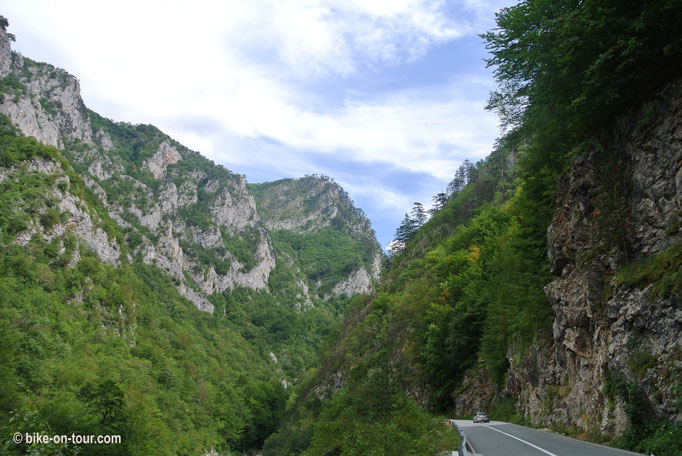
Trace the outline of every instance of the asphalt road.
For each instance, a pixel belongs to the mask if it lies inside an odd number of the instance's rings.
[[[468,420],[453,420],[466,436],[469,443],[475,453],[484,456],[603,456],[631,456],[640,454],[590,443],[555,434],[545,431],[533,429],[504,422],[494,421],[487,423],[474,423]]]

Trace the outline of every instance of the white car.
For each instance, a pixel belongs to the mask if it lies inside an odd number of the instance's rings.
[[[489,423],[489,418],[486,412],[477,412],[475,416],[474,414],[473,421],[474,423],[478,423],[482,422]]]

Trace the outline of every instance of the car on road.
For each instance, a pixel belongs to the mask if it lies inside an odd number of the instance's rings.
[[[478,412],[473,416],[473,421],[474,423],[478,423],[482,422],[489,423],[489,418],[486,412]]]

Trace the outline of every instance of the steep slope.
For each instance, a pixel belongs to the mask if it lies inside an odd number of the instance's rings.
[[[5,116],[0,125],[0,358],[3,364],[0,409],[0,427],[6,436],[15,432],[70,435],[74,433],[121,435],[121,445],[6,444],[3,451],[19,454],[37,450],[38,454],[201,454],[213,449],[256,449],[272,430],[287,397],[274,364],[262,353],[262,347],[241,337],[238,325],[215,321],[215,317],[199,310],[174,290],[172,277],[131,257],[122,233],[65,158],[54,148],[40,144],[33,138],[19,137]]]
[[[341,189],[326,178],[306,178],[298,191],[313,216],[308,230],[278,225],[286,211],[269,204],[259,210],[255,196],[287,194],[277,183],[264,192],[247,185],[245,179],[191,151],[152,126],[110,121],[85,108],[76,78],[46,63],[37,63],[11,51],[6,19],[0,17],[0,266],[0,327],[3,393],[0,408],[3,432],[10,435],[21,422],[23,431],[68,434],[79,428],[85,434],[111,433],[125,436],[123,445],[113,447],[45,446],[46,453],[131,454],[204,454],[214,449],[225,453],[257,451],[276,425],[289,393],[286,389],[310,365],[329,328],[354,293],[370,291],[382,255],[368,221]],[[31,445],[12,445],[8,451],[25,452]],[[339,217],[327,211],[338,207]]]
[[[286,179],[275,182],[249,186],[256,199],[258,210],[262,216],[266,227],[289,254],[291,258],[314,286],[316,293],[324,300],[340,296],[367,292],[371,289],[372,281],[379,277],[382,258],[381,251],[368,220],[362,211],[354,207],[351,200],[341,187],[330,178],[314,176],[307,176],[298,180]],[[340,248],[331,250],[327,247],[337,244]]]
[[[276,265],[277,254],[267,230],[300,232],[297,227],[280,226],[282,214],[293,207],[277,209],[266,203],[263,207],[265,214],[260,214],[243,176],[237,175],[191,151],[152,126],[112,122],[87,109],[80,97],[79,84],[73,76],[48,64],[37,63],[10,51],[8,36],[4,29],[1,34],[3,79],[0,109],[24,134],[61,149],[95,194],[102,199],[112,218],[124,228],[133,255],[140,255],[145,263],[157,265],[179,281],[178,291],[203,310],[213,312],[214,308],[207,297],[240,287],[256,290],[267,290],[270,276]],[[377,278],[380,253],[368,220],[354,209],[347,195],[338,188],[320,193],[317,188],[327,188],[326,179],[309,178],[307,191],[299,186],[300,195],[314,211],[306,218],[318,227],[328,226],[333,218],[337,229],[365,240],[362,253],[366,266],[328,279],[328,285],[339,287],[333,295],[369,290],[371,279]],[[299,306],[311,304],[312,300],[309,290],[317,285],[302,278]],[[331,206],[355,213],[355,217],[335,218],[322,212]],[[280,184],[272,187],[272,195],[288,191]],[[264,223],[263,216],[273,218]],[[328,250],[333,251],[336,245],[329,245]],[[348,279],[353,285],[343,285]]]
[[[370,290],[373,279],[378,277],[381,251],[367,218],[355,208],[345,192],[326,178],[310,177],[295,182],[297,198],[288,199],[291,190],[281,182],[248,187],[244,176],[235,174],[181,145],[152,125],[133,125],[109,120],[86,108],[81,98],[77,79],[62,70],[47,64],[35,62],[11,51],[5,28],[0,34],[2,70],[0,109],[24,134],[61,150],[105,208],[110,218],[121,227],[130,260],[134,258],[163,270],[171,276],[178,292],[204,311],[212,313],[217,310],[226,318],[237,318],[244,323],[245,333],[270,339],[273,359],[284,359],[284,370],[289,381],[296,377],[303,364],[311,361],[317,344],[350,295]],[[288,213],[289,220],[299,219],[296,204],[303,201],[309,226],[303,231],[297,226],[284,223]],[[239,315],[228,315],[233,302],[240,306]],[[288,203],[279,208],[273,202],[284,200]],[[257,208],[254,193],[263,204]]]
[[[667,85],[653,100],[618,120],[610,135],[613,140],[606,152],[592,147],[575,156],[569,172],[559,181],[557,207],[547,234],[551,272],[558,276],[545,290],[555,315],[553,334],[554,346],[548,351],[540,350],[528,366],[539,375],[536,384],[529,386],[523,366],[510,372],[511,380],[519,390],[521,406],[534,421],[569,427],[622,433],[628,424],[625,408],[637,406],[643,414],[671,419],[679,414],[680,385],[674,380],[682,373],[680,335],[682,320],[681,285],[679,275],[682,234],[679,229],[682,218],[682,151],[679,140],[682,136],[682,80]],[[548,408],[536,400],[553,387],[563,387],[562,395],[551,398]],[[617,175],[606,172],[608,168],[620,170]],[[622,391],[628,386],[638,392]]]
[[[450,409],[450,394],[458,387],[467,368],[476,363],[487,295],[483,292],[490,284],[481,280],[500,243],[518,228],[513,219],[517,210],[507,201],[515,195],[512,187],[495,180],[501,173],[508,172],[510,150],[498,150],[488,163],[479,165],[476,179],[458,193],[424,225],[402,253],[392,258],[373,296],[354,299],[345,311],[342,323],[335,328],[323,351],[315,369],[309,370],[295,392],[296,402],[289,407],[282,428],[265,443],[264,454],[297,454],[306,448],[312,454],[352,452],[356,436],[373,436],[366,441],[367,449],[384,454],[430,454],[454,448],[446,430],[441,428],[442,420],[430,418],[421,406],[431,406],[435,412]],[[491,207],[481,213],[480,208],[494,200],[507,203],[504,208]],[[453,222],[464,223],[471,220],[470,226],[453,226]],[[393,447],[389,442],[402,442],[400,450]]]
[[[600,441],[615,440],[620,445],[674,455],[679,449],[682,351],[680,232],[682,157],[678,148],[682,83],[675,81],[641,107],[618,119],[611,133],[613,154],[601,153],[596,145],[574,155],[571,166],[558,182],[556,205],[548,209],[535,207],[517,170],[507,169],[507,183],[495,180],[511,151],[500,148],[476,168],[479,176],[440,209],[390,265],[372,298],[354,301],[345,312],[343,325],[335,330],[317,366],[296,391],[297,405],[288,411],[284,427],[266,442],[266,454],[284,454],[297,448],[315,448],[314,454],[347,449],[343,436],[330,440],[327,428],[340,425],[332,413],[341,403],[380,422],[393,419],[391,409],[404,400],[403,394],[434,411],[465,417],[481,409],[490,410],[493,418],[512,420],[578,434]],[[370,431],[360,420],[355,425],[337,429],[347,436]],[[494,182],[498,190],[493,198],[485,198]],[[347,398],[365,398],[361,406]]]

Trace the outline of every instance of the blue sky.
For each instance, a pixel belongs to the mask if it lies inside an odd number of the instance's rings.
[[[466,158],[475,161],[488,155],[499,132],[497,117],[483,109],[494,84],[491,70],[485,68],[486,49],[478,35],[494,27],[494,13],[513,1],[363,0],[324,0],[144,1],[120,0],[116,2],[21,0],[4,5],[2,12],[17,38],[14,49],[31,58],[64,68],[79,78],[86,106],[113,120],[154,124],[187,146],[255,182],[320,173],[335,178],[369,216],[382,246],[387,246],[403,216],[417,200],[429,207],[433,195],[444,189],[461,162]]]

